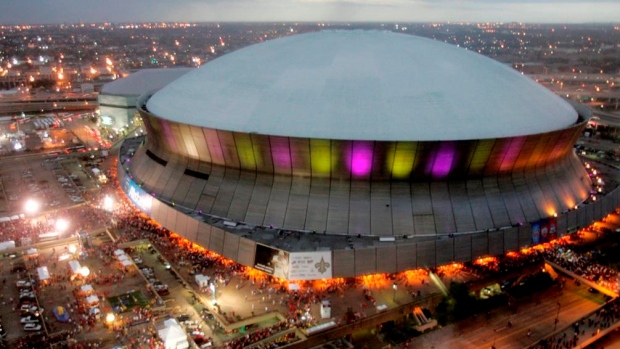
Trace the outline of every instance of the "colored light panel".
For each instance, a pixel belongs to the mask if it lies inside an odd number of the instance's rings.
[[[398,142],[392,151],[388,153],[387,159],[388,161],[387,165],[390,170],[391,168],[392,177],[400,179],[407,178],[411,175],[415,163],[417,143],[413,142]]]
[[[257,160],[255,157],[253,146],[249,134],[235,133],[234,136],[240,163],[242,169],[256,170]]]
[[[361,177],[369,175],[372,167],[373,151],[373,143],[369,142],[355,141],[352,145],[349,170],[353,176]]]
[[[213,163],[220,165],[225,165],[224,155],[219,141],[219,137],[215,129],[207,129],[203,129],[204,134],[211,157]]]
[[[453,165],[454,160],[456,156],[455,149],[455,142],[442,142],[436,154],[431,173],[432,177],[437,179],[440,178],[444,178],[449,175]]]
[[[272,157],[274,162],[274,166],[277,171],[290,171],[292,162],[288,139],[284,137],[270,137]]]
[[[197,159],[199,158],[197,149],[193,138],[190,130],[190,126],[183,124],[179,124],[179,130],[187,152],[189,157]]]
[[[499,169],[500,172],[504,172],[511,171],[514,167],[520,152],[524,145],[527,137],[519,137],[514,139],[509,143],[504,145],[502,151],[504,155],[502,162]]]
[[[329,140],[311,139],[310,142],[311,153],[310,154],[312,171],[316,173],[323,174],[329,174],[331,171],[332,163],[331,148],[331,144]],[[334,158],[333,161],[337,161]]]
[[[495,144],[495,139],[487,139],[479,141],[476,147],[470,162],[470,173],[473,175],[481,175],[487,162],[493,148],[494,142]]]
[[[176,152],[178,152],[178,148],[176,142],[176,140],[173,134],[169,124],[168,121],[163,120],[159,120],[161,121],[161,128],[164,134],[166,140],[170,146],[171,151]]]

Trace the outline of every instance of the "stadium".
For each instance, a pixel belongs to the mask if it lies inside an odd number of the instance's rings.
[[[246,47],[214,60],[182,76],[157,91],[143,94],[137,104],[148,134],[145,143],[125,144],[119,167],[119,180],[128,197],[144,212],[171,231],[236,262],[287,280],[307,280],[395,272],[456,262],[468,262],[487,255],[498,255],[572,232],[613,210],[619,202],[617,190],[590,203],[592,180],[572,148],[588,122],[589,110],[561,99],[537,83],[502,64],[461,48],[428,39],[391,32],[359,31],[327,31],[291,36]]]

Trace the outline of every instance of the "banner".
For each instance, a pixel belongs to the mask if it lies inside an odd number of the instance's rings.
[[[531,224],[531,228],[532,242],[534,244],[539,244],[541,240],[540,237],[540,231],[541,229],[540,222],[536,222]]]
[[[146,192],[140,187],[127,175],[122,182],[122,187],[124,191],[128,197],[139,209],[150,215],[153,197]]]
[[[288,279],[289,269],[289,253],[285,251],[276,249],[262,244],[257,244],[254,263],[254,268],[255,268],[275,277],[283,279]]]
[[[549,241],[549,223],[548,219],[542,219],[539,221],[540,227],[540,243],[544,243]]]
[[[548,217],[549,226],[549,230],[548,241],[550,241],[554,240],[558,238],[557,227],[557,218],[555,217],[550,217],[549,219]]]
[[[328,278],[332,278],[332,256],[331,251],[321,251],[319,252],[298,252],[290,253],[290,257],[289,280],[312,280]]]

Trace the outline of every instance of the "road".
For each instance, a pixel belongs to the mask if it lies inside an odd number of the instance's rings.
[[[538,293],[540,304],[536,299],[520,301],[515,314],[509,307],[493,311],[488,319],[483,314],[476,319],[469,319],[461,323],[447,326],[426,335],[415,338],[411,341],[411,347],[420,349],[429,348],[489,349],[493,344],[497,349],[520,349],[532,344],[543,337],[554,331],[554,321],[558,311],[558,302],[560,303],[558,328],[566,327],[586,314],[594,310],[604,303],[603,295],[599,294],[592,294],[588,292],[588,287],[584,285],[577,286],[572,281],[568,281],[561,294],[559,289]],[[531,336],[527,336],[528,329],[532,331]],[[512,326],[507,326],[510,319]]]

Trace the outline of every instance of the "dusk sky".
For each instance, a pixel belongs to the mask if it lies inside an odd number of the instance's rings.
[[[388,21],[415,22],[445,21],[457,22],[488,22],[568,23],[619,22],[620,0],[349,0],[345,1],[339,0],[12,0],[1,0],[0,24],[35,23],[120,22],[171,21],[209,22],[220,21]]]

